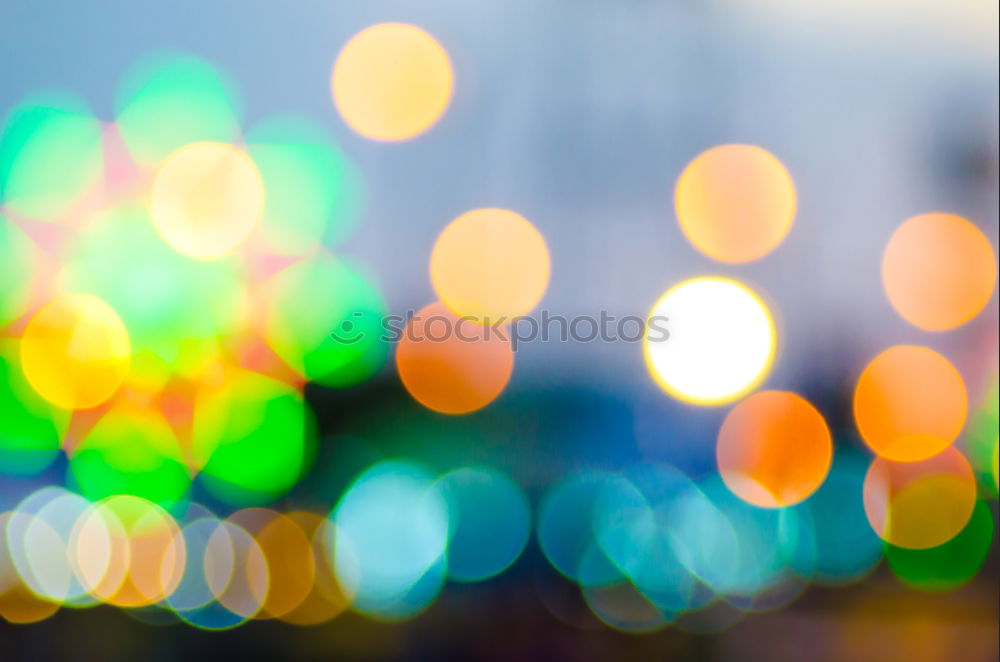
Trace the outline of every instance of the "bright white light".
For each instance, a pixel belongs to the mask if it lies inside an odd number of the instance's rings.
[[[667,291],[654,306],[648,319],[644,350],[648,369],[659,385],[672,396],[687,402],[704,405],[716,405],[734,400],[755,387],[769,371],[775,352],[775,327],[769,311],[757,295],[737,281],[720,278],[697,278],[683,282]],[[670,333],[664,340],[663,328]]]

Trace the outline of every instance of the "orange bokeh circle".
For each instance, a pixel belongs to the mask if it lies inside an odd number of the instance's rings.
[[[988,238],[971,222],[955,215],[936,213],[912,217],[897,229],[886,246],[882,264],[882,278],[885,291],[893,307],[905,319],[919,328],[929,331],[943,331],[962,325],[977,315],[989,302],[995,287],[997,275],[996,257]]]
[[[778,508],[793,505],[806,499],[823,483],[830,469],[833,448],[830,431],[822,415],[807,401],[794,393],[775,391],[763,391],[746,398],[729,412],[719,432],[716,451],[720,474],[731,491],[744,500],[759,507]]]
[[[965,424],[967,409],[967,393],[962,377],[947,359],[929,348],[917,346],[894,346],[879,354],[865,367],[856,385],[853,404],[855,420],[862,438],[875,453],[887,459],[899,462],[919,461],[939,453],[956,439]]]
[[[513,369],[514,356],[506,330],[480,325],[470,320],[459,318],[441,303],[433,303],[420,310],[408,323],[397,346],[396,357],[397,370],[406,389],[414,398],[429,409],[446,414],[465,414],[486,406],[502,392],[509,380]]]

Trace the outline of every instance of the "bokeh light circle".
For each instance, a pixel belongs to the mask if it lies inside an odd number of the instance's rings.
[[[95,407],[111,397],[121,384],[128,371],[130,355],[130,341],[128,333],[117,313],[101,299],[89,295],[74,294],[59,296],[37,312],[24,331],[21,344],[22,369],[30,384],[42,397],[56,405],[68,409],[85,409]]]
[[[34,97],[12,108],[0,128],[0,199],[11,212],[35,219],[53,222],[73,219],[72,208],[99,184],[104,167],[104,160],[101,123],[91,115],[84,101],[67,95],[50,93]]]
[[[192,434],[193,453],[196,466],[201,468],[199,479],[202,485],[220,500],[236,505],[254,505],[268,502],[292,487],[300,477],[312,455],[315,433],[313,417],[300,392],[293,387],[255,372],[233,370],[223,384],[203,388],[196,396],[193,415]]]
[[[713,259],[729,263],[741,263],[758,259],[769,253],[781,243],[793,223],[796,209],[796,195],[793,181],[782,163],[768,151],[752,145],[730,144],[714,147],[699,155],[686,166],[677,183],[675,195],[675,206],[682,230],[695,247]]]
[[[450,472],[438,479],[437,486],[448,504],[451,529],[448,547],[448,574],[451,579],[468,582],[484,580],[501,572],[516,560],[525,546],[530,530],[530,510],[528,502],[520,488],[509,478],[495,470],[484,467],[464,467]]]
[[[116,125],[132,158],[143,167],[156,168],[172,153],[188,144],[203,142],[230,143],[238,138],[241,113],[241,104],[235,89],[228,77],[200,58],[184,53],[159,52],[142,58],[133,64],[124,75],[116,95]]]
[[[324,251],[320,251],[308,258],[300,260],[270,277],[261,288],[264,304],[264,337],[270,348],[295,372],[313,382],[332,387],[349,386],[369,378],[385,365],[389,348],[384,338],[385,330],[382,325],[386,314],[386,306],[379,291],[355,269],[343,260]]]
[[[936,592],[952,590],[970,581],[980,569],[989,556],[994,534],[993,516],[985,501],[978,500],[967,524],[954,538],[939,546],[927,549],[910,549],[886,545],[886,559],[894,575],[906,584],[923,590]]]
[[[408,392],[424,406],[438,412],[455,415],[468,413],[484,407],[497,398],[507,385],[513,370],[514,356],[509,338],[496,329],[458,318],[441,303],[434,303],[423,308],[412,317],[403,332],[396,349],[396,365],[400,378]]]
[[[59,602],[37,596],[24,582],[19,573],[11,553],[11,542],[8,531],[9,524],[17,515],[17,511],[0,513],[0,617],[11,623],[31,623],[41,621],[55,613],[59,608]]]
[[[120,402],[107,412],[87,433],[73,451],[70,460],[70,472],[88,498],[96,500],[117,494],[129,494],[145,498],[155,503],[174,502],[183,495],[191,481],[179,440],[165,418],[158,410]]]
[[[151,205],[154,224],[163,238],[180,253],[200,259],[212,259],[228,253],[244,240],[259,222],[264,208],[264,185],[260,174],[250,157],[232,145],[206,142],[187,145],[169,156],[159,169],[153,183]]]
[[[346,123],[358,133],[370,139],[382,141],[398,141],[414,137],[434,124],[445,110],[452,94],[453,78],[452,66],[445,51],[433,37],[417,26],[396,23],[386,23],[372,26],[358,33],[347,42],[337,57],[331,77],[331,89],[334,103]]]
[[[474,317],[478,323],[498,325],[531,312],[544,294],[550,277],[550,257],[544,238],[531,222],[515,212],[503,209],[486,208],[469,211],[453,220],[442,232],[435,243],[430,264],[431,282],[440,300],[458,315]]]
[[[117,543],[126,546],[126,570],[120,584],[113,583],[102,588],[113,588],[103,593],[99,584],[95,595],[108,603],[124,607],[146,606],[160,602],[176,588],[182,577],[186,560],[186,552],[180,528],[170,514],[161,507],[142,498],[128,495],[115,495],[95,504],[101,517],[114,518],[121,528],[116,530],[125,537]]]
[[[65,541],[60,531],[48,517],[51,513],[51,506],[65,500],[71,494],[60,487],[48,486],[35,491],[24,498],[12,512],[4,525],[7,551],[21,582],[31,591],[39,597],[59,603],[67,600],[71,593],[79,593],[80,587],[74,587],[73,574],[67,558]]]
[[[696,580],[680,560],[673,540],[675,523],[671,510],[675,501],[693,487],[690,478],[669,464],[644,463],[628,469],[623,476],[608,481],[595,502],[593,526],[600,549],[631,581],[644,597],[664,611],[664,617],[698,606],[705,600],[695,592]]]
[[[656,382],[673,397],[693,404],[716,405],[731,401],[751,390],[764,379],[773,361],[776,349],[776,330],[771,314],[761,299],[745,285],[730,279],[709,277],[687,280],[668,290],[654,305],[647,318],[647,332],[643,345],[647,368]]]
[[[901,462],[918,461],[937,454],[954,441],[964,426],[968,407],[966,389],[960,374],[947,359],[929,348],[916,346],[893,346],[875,357],[864,369],[855,388],[853,406],[855,419],[862,438],[875,453],[890,460]]]
[[[208,585],[219,604],[233,614],[245,619],[252,618],[260,612],[269,593],[270,583],[269,569],[263,552],[254,537],[230,518],[221,522],[208,540],[205,562],[205,573]]]
[[[793,393],[777,391],[764,391],[749,396],[730,411],[719,432],[716,453],[720,473],[728,488],[739,497],[756,506],[767,508],[781,508],[803,501],[819,488],[829,472],[833,450],[831,434],[823,417],[807,400]]]
[[[952,539],[965,527],[971,516],[976,502],[976,481],[971,467],[962,454],[953,447],[949,447],[939,454],[921,461],[904,463],[888,461],[880,456],[873,461],[865,478],[863,492],[865,511],[872,529],[884,540],[896,546],[908,549],[927,549],[941,545]]]
[[[539,506],[536,522],[536,535],[542,552],[555,569],[569,579],[582,586],[609,586],[622,580],[625,576],[601,546],[600,531],[595,525],[601,513],[608,510],[608,499],[617,504],[623,495],[630,495],[634,490],[628,490],[628,484],[613,474],[595,471],[570,474],[548,489]]]
[[[373,466],[361,474],[344,494],[331,514],[335,527],[329,531],[336,536],[332,547],[337,578],[354,596],[352,607],[371,617],[387,621],[405,620],[426,608],[439,593],[446,571],[446,553],[449,531],[448,508],[430,474],[420,466],[404,461],[385,461]]]
[[[19,340],[10,339],[0,343],[0,472],[7,476],[24,476],[38,474],[51,464],[59,454],[71,412],[55,405],[38,394],[28,381],[21,366]]]
[[[328,621],[336,616],[349,606],[353,596],[340,585],[335,574],[336,560],[333,547],[336,539],[334,523],[327,518],[312,512],[302,511],[295,511],[288,514],[289,518],[296,523],[309,539],[313,560],[311,567],[313,572],[313,581],[309,592],[303,601],[290,611],[281,615],[280,620],[296,625],[312,625]]]
[[[355,167],[334,143],[327,130],[321,124],[296,116],[281,116],[258,123],[246,134],[247,150],[262,176],[266,192],[265,208],[258,231],[262,242],[273,255],[300,256],[310,255],[320,243],[331,248],[345,238],[355,227],[360,219],[364,196],[361,178]]]
[[[926,331],[943,331],[962,325],[977,315],[989,302],[995,287],[997,276],[996,256],[989,240],[982,231],[966,219],[950,214],[934,213],[913,217],[902,224],[894,233],[885,249],[882,264],[882,278],[885,291],[893,307],[905,320]]]
[[[863,498],[863,485],[870,463],[867,455],[847,445],[840,445],[828,476],[819,489],[804,502],[792,508],[798,512],[800,521],[811,524],[812,536],[801,541],[789,558],[792,566],[800,574],[824,585],[844,585],[861,579],[874,567],[882,556],[883,542],[872,529],[867,519]]]
[[[314,555],[310,539],[296,521],[284,514],[261,508],[250,508],[235,512],[228,520],[241,526],[253,536],[265,560],[270,581],[270,586],[257,618],[279,618],[297,608],[307,597],[312,589],[316,571]]]

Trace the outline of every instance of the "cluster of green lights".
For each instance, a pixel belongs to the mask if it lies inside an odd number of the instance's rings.
[[[0,364],[4,414],[0,423],[0,473],[31,476],[45,471],[63,450],[69,460],[65,483],[90,499],[129,494],[160,504],[184,498],[197,483],[219,500],[236,506],[268,503],[288,491],[301,477],[315,453],[316,424],[302,394],[306,382],[343,387],[369,378],[383,366],[388,351],[375,332],[354,345],[332,342],[328,333],[357,312],[383,314],[383,297],[364,275],[333,251],[352,233],[364,209],[361,177],[320,125],[296,116],[270,117],[244,130],[237,87],[206,61],[185,54],[158,54],[132,67],[118,89],[115,118],[95,118],[83,100],[63,93],[31,96],[9,112],[0,129],[0,321],[4,338]],[[161,167],[176,151],[196,143],[223,143],[245,154],[261,177],[264,206],[249,235],[228,253],[201,260],[178,251],[154,224],[151,189]],[[97,296],[113,310],[127,330],[130,348],[125,379],[98,407],[66,408],[66,403],[52,404],[26,380],[18,349],[21,335],[39,310],[66,293]],[[74,345],[98,342],[70,328],[65,352],[71,361]]]

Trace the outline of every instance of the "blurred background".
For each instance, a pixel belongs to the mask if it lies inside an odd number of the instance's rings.
[[[36,2],[5,0],[0,11],[0,657],[13,660],[219,658],[313,660],[990,660],[998,658],[997,454],[998,6],[979,0],[796,2],[789,0],[577,0],[485,2]],[[667,342],[569,338],[511,344],[472,321],[473,341],[428,341],[427,316],[598,318],[602,315],[670,318]],[[400,315],[416,333],[393,342],[381,335],[385,315]]]

